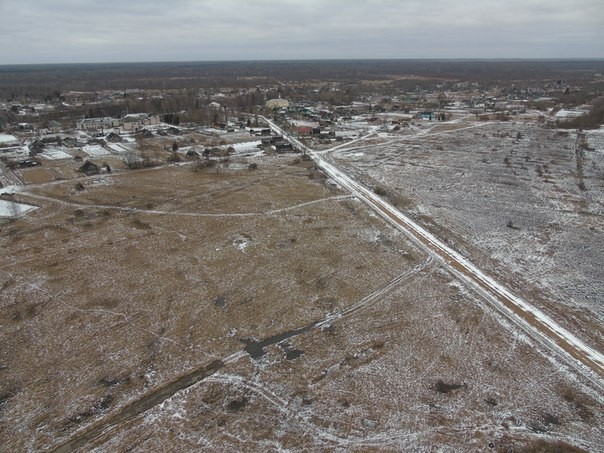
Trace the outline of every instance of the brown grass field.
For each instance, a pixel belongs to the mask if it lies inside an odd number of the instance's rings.
[[[419,248],[394,231],[358,201],[326,182],[310,163],[291,157],[258,157],[258,170],[225,168],[194,170],[192,165],[169,166],[39,184],[16,196],[40,208],[28,216],[0,226],[0,345],[0,436],[7,451],[51,450],[73,439],[83,451],[279,451],[409,451],[413,450],[482,451],[550,451],[556,448],[595,451],[604,437],[604,405],[601,394],[588,382],[508,323]],[[217,372],[177,392],[175,380],[217,360],[221,361]],[[165,393],[162,402],[142,411],[135,408],[157,391]],[[246,347],[273,337],[258,354]]]

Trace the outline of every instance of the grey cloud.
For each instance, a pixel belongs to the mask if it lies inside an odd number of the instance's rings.
[[[175,0],[92,1],[88,0],[1,0],[0,13],[4,19],[0,34],[0,63],[169,60],[308,58],[466,58],[513,57],[534,58],[604,57],[604,8],[601,0],[558,1],[526,0],[495,1],[459,0],[386,0],[346,1],[342,0],[276,1],[261,0],[252,2],[240,0],[207,1]]]

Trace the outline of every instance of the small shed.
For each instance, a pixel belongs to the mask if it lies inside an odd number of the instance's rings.
[[[88,160],[79,168],[79,171],[83,173],[88,176],[90,176],[95,175],[100,173],[100,167],[92,162]]]

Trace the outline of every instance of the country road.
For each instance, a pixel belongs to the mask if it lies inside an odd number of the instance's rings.
[[[329,150],[318,153],[307,147],[294,137],[289,135],[273,122],[264,118],[272,130],[290,140],[296,147],[309,155],[317,166],[329,177],[364,202],[379,215],[441,262],[451,272],[484,297],[489,304],[549,350],[566,359],[566,361],[604,391],[604,355],[590,347],[543,312],[530,304],[521,297],[512,293],[438,238],[373,192],[363,186],[327,160],[325,156]]]

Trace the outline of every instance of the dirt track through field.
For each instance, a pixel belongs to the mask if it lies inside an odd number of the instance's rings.
[[[246,356],[256,359],[264,355],[267,347],[303,334],[314,329],[322,329],[361,310],[376,302],[415,275],[434,263],[432,257],[428,256],[424,261],[408,271],[396,277],[382,287],[374,291],[352,306],[330,315],[324,319],[309,324],[300,328],[274,335],[268,338],[256,341],[242,340],[246,345],[244,349],[236,352],[221,360],[217,360],[197,368],[186,374],[153,390],[127,405],[112,415],[99,421],[84,429],[62,444],[53,449],[53,453],[65,453],[77,450],[103,436],[107,436],[117,427],[133,419],[170,398],[179,392],[196,384],[208,378],[213,375],[226,365],[234,363]]]

